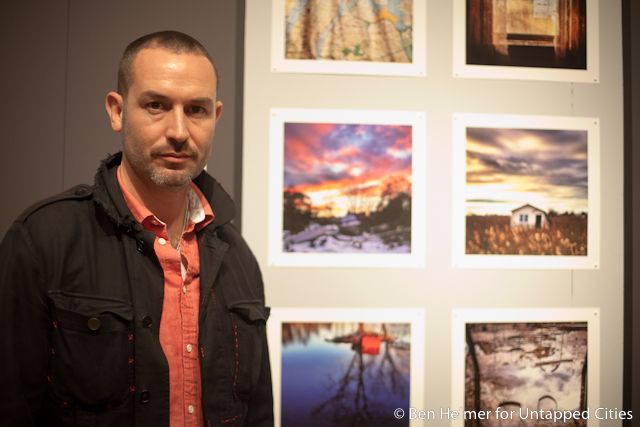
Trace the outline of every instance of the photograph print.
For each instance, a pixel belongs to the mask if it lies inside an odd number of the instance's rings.
[[[408,417],[400,421],[393,416],[396,408],[410,408],[421,395],[419,384],[419,367],[422,363],[419,339],[422,335],[421,310],[319,309],[273,309],[269,333],[270,349],[276,349],[271,361],[274,366],[274,381],[277,385],[276,404],[276,418],[281,427],[324,427],[328,426],[339,427],[361,426],[378,427],[411,425]]]
[[[455,0],[455,32],[454,36],[455,60],[454,74],[463,77],[477,77],[598,82],[597,69],[597,16],[598,0]]]
[[[273,0],[272,69],[277,72],[293,72],[358,74],[425,75],[425,0]]]
[[[457,175],[458,188],[455,213],[457,221],[455,227],[458,262],[463,257],[461,264],[480,258],[494,267],[569,267],[596,268],[597,254],[598,194],[596,181],[597,173],[597,119],[520,116],[487,116],[455,115],[454,120],[457,160],[460,171]]]
[[[588,411],[597,400],[591,393],[598,394],[593,384],[597,382],[597,357],[591,340],[597,340],[597,319],[598,313],[596,309],[538,310],[458,310],[454,312],[456,371],[454,375],[455,405],[463,402],[465,411],[491,413],[487,420],[467,419],[458,425],[479,427],[504,425],[523,426],[587,426],[587,420],[582,417],[566,421],[552,422],[544,418],[555,411]],[[497,407],[503,415],[497,416]]]
[[[271,224],[270,231],[271,259],[275,264],[290,265],[378,266],[418,265],[421,261],[423,222],[414,220],[424,211],[422,194],[423,182],[422,160],[424,131],[424,114],[411,112],[349,111],[341,110],[272,110]]]

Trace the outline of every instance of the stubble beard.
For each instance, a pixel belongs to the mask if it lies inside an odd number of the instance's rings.
[[[123,151],[126,159],[140,179],[147,179],[157,186],[170,189],[180,189],[189,185],[195,177],[197,177],[203,169],[205,165],[198,165],[188,166],[182,169],[172,169],[160,166],[154,165],[154,155],[153,151],[149,153],[149,158],[145,157],[143,150],[139,148],[137,143],[131,137],[125,125],[123,131]]]
[[[146,159],[139,153],[133,155],[133,159],[128,155],[129,162],[136,171],[142,172],[142,176],[147,177],[151,182],[157,186],[166,188],[179,189],[183,188],[189,185],[192,181],[200,172],[202,168],[196,166],[179,169],[171,169],[153,164],[153,154],[150,159]]]
[[[149,164],[148,171],[148,175],[151,181],[158,186],[162,187],[179,189],[189,185],[193,178],[195,178],[194,173],[186,169],[184,170],[175,170],[155,168]]]

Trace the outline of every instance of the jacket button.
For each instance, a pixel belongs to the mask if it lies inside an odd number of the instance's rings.
[[[90,317],[87,322],[87,326],[89,330],[95,332],[99,330],[101,326],[101,321],[100,319],[95,317]]]
[[[150,400],[150,392],[147,390],[145,390],[140,393],[140,402],[143,404],[145,404],[149,402]]]
[[[138,252],[143,253],[145,245],[143,240],[137,240],[136,244],[136,248]]]
[[[152,325],[152,318],[149,316],[145,316],[142,321],[142,323],[143,327],[148,328]]]

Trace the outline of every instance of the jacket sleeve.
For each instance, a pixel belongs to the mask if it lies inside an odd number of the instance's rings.
[[[49,316],[44,287],[43,272],[38,260],[34,246],[26,228],[22,222],[16,222],[8,231],[0,246],[0,416],[2,425],[21,426],[36,425],[46,388],[49,332]]]
[[[266,330],[266,324],[262,329],[262,343],[263,347],[259,379],[256,387],[251,397],[245,423],[246,427],[273,427],[274,423],[272,383],[270,363]],[[259,291],[264,303],[264,290],[262,278],[259,268],[256,265],[256,270],[259,286]],[[264,307],[265,317],[268,318],[269,308]]]

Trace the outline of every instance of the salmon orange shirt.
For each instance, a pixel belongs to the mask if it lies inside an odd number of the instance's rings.
[[[159,334],[159,340],[169,365],[170,391],[170,427],[203,427],[203,413],[201,405],[201,382],[198,346],[198,321],[200,288],[199,277],[200,266],[196,232],[213,221],[214,215],[210,205],[196,185],[192,183],[188,193],[188,219],[178,249],[172,247],[169,239],[167,226],[151,212],[126,188],[119,167],[117,175],[119,184],[125,200],[135,219],[147,230],[155,234],[154,250],[164,273],[164,295]]]

